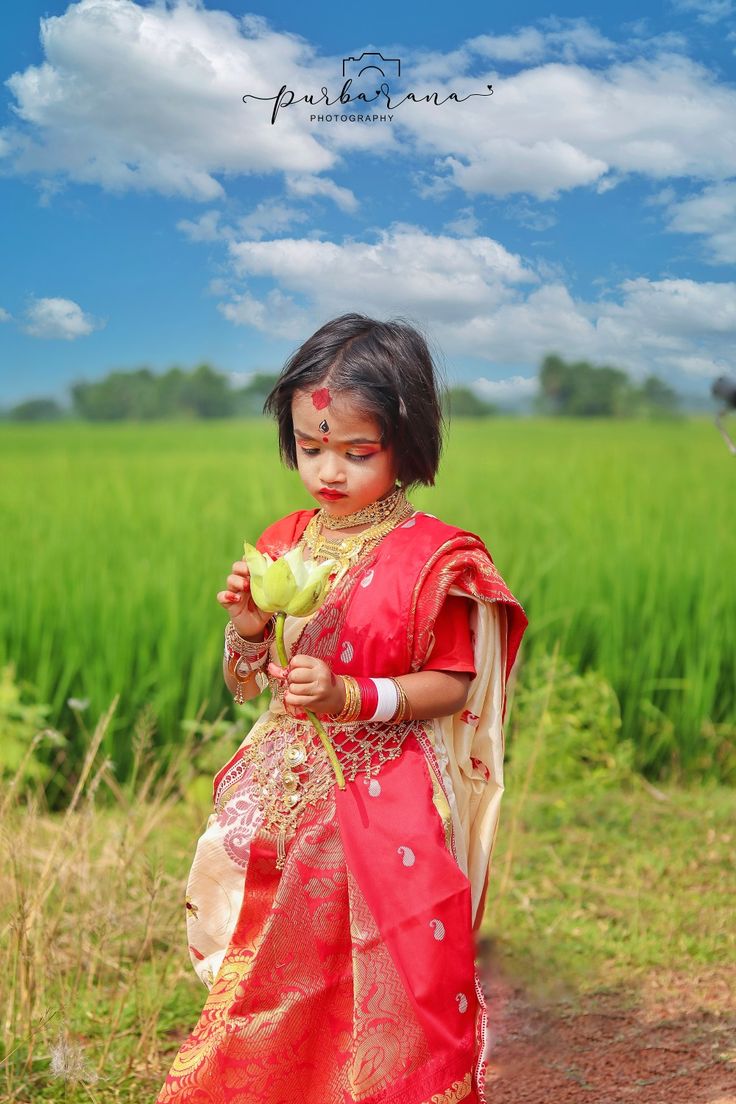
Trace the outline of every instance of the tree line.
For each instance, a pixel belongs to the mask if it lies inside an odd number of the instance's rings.
[[[538,412],[570,416],[599,416],[620,417],[641,415],[674,414],[680,405],[676,391],[655,375],[648,375],[641,384],[636,384],[623,370],[608,366],[595,367],[586,361],[567,362],[554,353],[544,358],[540,369],[535,407]]]
[[[100,421],[241,417],[261,416],[263,404],[278,375],[256,372],[243,387],[233,386],[228,376],[205,363],[188,371],[176,366],[161,374],[144,367],[129,371],[114,371],[99,380],[73,382],[69,389],[70,407],[63,407],[55,398],[32,398],[0,412],[2,419],[14,421],[47,421],[67,418]],[[624,417],[637,416],[673,416],[680,405],[676,391],[653,374],[637,385],[623,370],[607,366],[597,367],[586,361],[567,362],[556,353],[544,357],[538,376],[538,390],[532,401],[535,412],[548,415]],[[452,416],[485,417],[503,412],[497,404],[486,401],[468,386],[450,386],[443,398],[444,409]]]

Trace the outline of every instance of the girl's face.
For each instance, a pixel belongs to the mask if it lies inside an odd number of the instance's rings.
[[[328,385],[308,391],[296,391],[292,400],[292,414],[299,474],[307,490],[327,513],[338,516],[351,514],[394,491],[396,477],[394,450],[381,445],[378,426],[374,420],[361,413],[355,404],[355,397],[349,393],[332,394]],[[343,497],[330,498],[322,495],[324,489],[341,492]]]

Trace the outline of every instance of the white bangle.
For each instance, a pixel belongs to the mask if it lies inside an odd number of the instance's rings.
[[[390,678],[372,678],[378,693],[378,702],[376,710],[370,721],[390,721],[396,713],[399,702],[399,694],[395,682]]]

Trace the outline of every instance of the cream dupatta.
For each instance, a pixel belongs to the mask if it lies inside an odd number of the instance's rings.
[[[471,882],[473,917],[477,913],[490,864],[499,821],[501,800],[503,795],[505,674],[507,659],[507,609],[503,603],[473,599],[469,625],[474,638],[474,662],[477,674],[471,681],[466,705],[454,715],[436,718],[432,722],[435,746],[451,810],[459,865]],[[448,594],[469,597],[467,592],[451,585]]]

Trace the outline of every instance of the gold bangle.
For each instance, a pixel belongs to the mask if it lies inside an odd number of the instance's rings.
[[[390,680],[396,685],[399,700],[397,708],[391,719],[391,723],[399,723],[412,718],[412,713],[411,708],[405,691],[402,685],[394,678]]]
[[[225,640],[230,652],[248,658],[259,655],[264,648],[268,652],[275,638],[275,621],[271,618],[263,626],[264,639],[256,641],[250,641],[239,635],[232,621],[228,621],[225,627]]]
[[[232,621],[228,621],[225,630],[224,654],[228,674],[235,680],[236,684],[232,699],[238,704],[245,704],[244,686],[255,674],[258,687],[262,689],[261,677],[263,677],[263,669],[269,661],[270,647],[275,635],[275,624],[272,617],[264,626],[264,639],[260,641],[249,641],[238,634]]]
[[[360,689],[356,679],[349,675],[340,675],[344,682],[345,690],[345,701],[342,710],[337,714],[330,714],[330,721],[341,723],[350,723],[358,719],[361,707],[361,698]]]
[[[346,688],[347,694],[345,707],[340,715],[340,720],[344,723],[349,723],[357,719],[360,709],[360,691],[356,680],[351,676],[343,676],[346,680]]]

